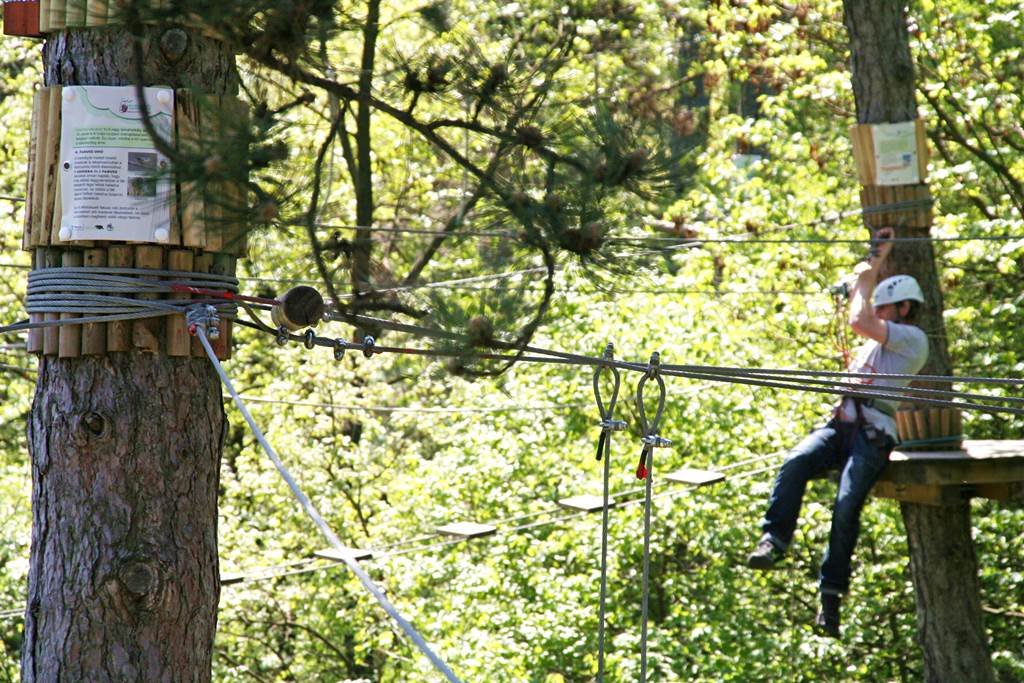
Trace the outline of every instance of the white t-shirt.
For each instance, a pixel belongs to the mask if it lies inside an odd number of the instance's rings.
[[[886,321],[888,333],[884,345],[872,340],[859,348],[848,370],[853,373],[916,374],[924,365],[927,360],[929,349],[927,335],[916,326]],[[898,439],[895,419],[885,413],[872,407],[864,406],[862,410],[864,418],[868,423]],[[880,387],[892,386],[896,387],[905,386],[910,383],[910,379],[897,379],[881,378],[860,378],[860,383]],[[853,422],[856,418],[856,407],[851,398],[842,401],[841,420]],[[894,413],[899,402],[878,399],[874,400]]]

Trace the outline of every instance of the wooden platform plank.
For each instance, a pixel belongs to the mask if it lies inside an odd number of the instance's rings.
[[[330,548],[314,551],[314,556],[323,559],[339,562],[344,562],[346,558],[360,561],[370,559],[374,556],[370,550],[347,547],[340,551],[334,548]]]
[[[440,534],[468,539],[473,538],[477,538],[494,534],[497,530],[495,526],[471,522],[456,522],[437,527],[436,530]]]
[[[564,508],[588,512],[601,511],[604,507],[603,496],[588,494],[582,494],[580,495],[564,498],[557,500],[557,505]],[[608,507],[610,508],[615,506],[615,500],[610,497]]]
[[[677,483],[695,486],[703,486],[722,481],[726,478],[725,474],[720,472],[694,468],[683,467],[665,475],[664,478]]]

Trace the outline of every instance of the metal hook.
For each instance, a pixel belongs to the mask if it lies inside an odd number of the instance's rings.
[[[345,342],[342,339],[338,338],[334,340],[333,349],[334,359],[339,362],[344,356],[346,348]]]
[[[315,345],[315,333],[313,329],[309,327],[304,335],[304,342],[305,348],[309,349],[313,349]]]
[[[664,410],[666,398],[666,386],[660,374],[660,356],[659,352],[654,352],[651,356],[647,369],[638,383],[636,393],[636,406],[643,436],[641,441],[644,445],[636,471],[637,479],[646,479],[648,475],[653,448],[667,446],[671,444],[670,440],[660,437],[657,433]],[[644,387],[649,379],[653,379],[657,382],[659,390],[658,405],[653,419],[648,423],[644,402]]]
[[[609,431],[623,431],[627,426],[624,421],[612,419],[619,392],[621,380],[619,370],[610,364],[607,365],[598,365],[595,369],[593,377],[593,385],[595,397],[601,419],[600,423],[601,429],[597,448],[596,459],[601,461],[607,443]],[[613,378],[613,386],[610,400],[607,409],[602,400],[600,386],[600,375],[606,369],[610,370]],[[608,343],[603,354],[602,359],[609,361],[613,360],[614,344]]]

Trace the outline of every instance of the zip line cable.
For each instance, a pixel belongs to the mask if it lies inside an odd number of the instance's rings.
[[[259,442],[304,510],[328,541],[340,554],[341,559],[359,579],[362,584],[414,644],[451,683],[461,683],[454,673],[434,652],[418,632],[398,611],[358,563],[327,524],[294,479],[265,437],[221,365],[207,337],[207,325],[211,322],[212,308],[198,306],[190,311],[190,329],[200,341],[211,363]]]
[[[298,401],[290,401],[245,395],[241,395],[242,400],[253,403],[275,404],[302,407],[308,407],[383,413],[441,414],[526,412],[555,411],[562,411],[588,406],[584,403],[532,406],[502,406],[471,408],[463,407],[436,408],[432,407],[388,406],[368,406]]]

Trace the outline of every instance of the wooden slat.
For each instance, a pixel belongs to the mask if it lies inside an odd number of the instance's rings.
[[[483,524],[472,522],[456,522],[437,527],[436,531],[441,534],[468,539],[486,536],[496,533],[496,526]]]
[[[604,509],[604,500],[602,496],[587,494],[582,494],[557,500],[557,505],[563,508],[591,512],[598,511]],[[615,506],[615,501],[610,496],[608,506],[610,508]]]
[[[61,127],[61,88],[47,88],[46,105],[47,109],[45,138],[41,141],[40,160],[43,165],[42,186],[42,217],[38,244],[49,244],[54,215],[57,204],[60,135]]]
[[[26,350],[30,353],[40,353],[43,349],[43,343],[44,331],[39,328],[29,329],[27,336],[27,343]],[[40,270],[46,267],[46,253],[44,249],[36,249],[32,253],[34,270]],[[41,322],[44,318],[41,313],[30,314],[30,322]]]
[[[195,255],[194,260],[193,271],[197,273],[210,273],[213,266],[213,254],[204,252]],[[201,343],[197,338],[192,338],[192,357],[206,358],[206,353]]]
[[[33,96],[33,101],[30,128],[30,137],[28,155],[28,166],[26,176],[26,199],[23,217],[24,223],[22,245],[23,250],[30,251],[34,245],[32,238],[33,199],[35,192],[35,179],[38,162],[36,158],[38,147],[41,93],[37,90]]]
[[[55,89],[51,88],[44,88],[36,92],[34,105],[38,113],[38,130],[36,150],[33,156],[32,181],[33,193],[28,198],[32,203],[30,230],[31,228],[30,246],[34,248],[46,243],[43,237],[43,226],[45,219],[46,178],[47,168],[46,160],[51,132],[49,123],[50,101],[54,95]]]
[[[80,28],[87,26],[87,11],[86,0],[66,0],[66,27]]]
[[[51,28],[50,16],[51,0],[40,0],[39,8],[40,12],[40,18],[39,20],[41,33],[48,33]],[[58,2],[61,0],[52,0]]]
[[[372,551],[364,549],[347,547],[342,550],[331,548],[314,551],[314,556],[320,558],[342,563],[346,558],[361,561],[371,559],[373,555]]]
[[[231,356],[232,338],[232,322],[228,320],[221,320],[220,333],[218,340],[214,340],[212,346],[219,360],[228,360]],[[219,275],[235,275],[236,271],[237,258],[229,254],[214,254],[213,263],[210,272]]]
[[[107,352],[123,352],[132,349],[132,321],[114,321],[107,324]],[[126,245],[110,245],[107,250],[108,266],[112,268],[132,267],[134,259],[133,247]]]
[[[191,352],[191,337],[188,332],[185,318],[182,314],[168,317],[166,325],[166,344],[167,354],[171,356],[189,356]],[[191,250],[175,249],[168,252],[168,270],[192,271],[194,263],[194,256]],[[181,300],[186,300],[190,298],[190,294],[172,294],[167,298]]]
[[[665,475],[664,478],[679,483],[695,486],[702,486],[722,481],[727,477],[724,473],[716,471],[684,467]]]
[[[82,326],[82,355],[105,355],[107,347],[107,327],[105,323],[88,323]],[[103,248],[91,248],[84,251],[83,264],[87,267],[103,268],[107,263],[107,250]]]
[[[59,351],[59,327],[53,326],[44,329],[43,338],[43,354],[49,356],[56,355]],[[45,248],[45,268],[52,268],[59,267],[61,263],[61,250],[54,248]],[[53,313],[45,313],[44,320],[48,322],[59,320],[59,314]]]
[[[50,0],[50,7],[49,26],[50,32],[54,32],[62,30],[66,28],[67,8],[67,4],[68,0]]]
[[[58,354],[60,358],[71,358],[80,356],[82,347],[82,325],[64,325],[59,328],[59,350]],[[79,267],[83,265],[84,260],[82,252],[78,250],[63,250],[62,255],[62,267]],[[76,314],[62,313],[59,319],[66,320],[82,317]]]
[[[108,0],[88,0],[86,11],[86,25],[91,27],[105,25],[108,23],[109,9],[109,4]]]
[[[162,317],[137,320],[132,323],[132,345],[135,349],[145,352],[155,353],[160,351],[163,334],[164,322]],[[134,248],[135,252],[134,268],[149,269],[163,269],[164,247],[153,245],[139,245]],[[160,298],[160,294],[138,294],[135,298],[156,300]]]
[[[203,188],[196,179],[176,179],[181,216],[182,242],[183,246],[205,249],[205,213]],[[200,132],[202,123],[200,110],[197,100],[189,90],[180,89],[176,91],[175,104],[175,120],[178,150],[184,157],[197,157],[201,151]]]

